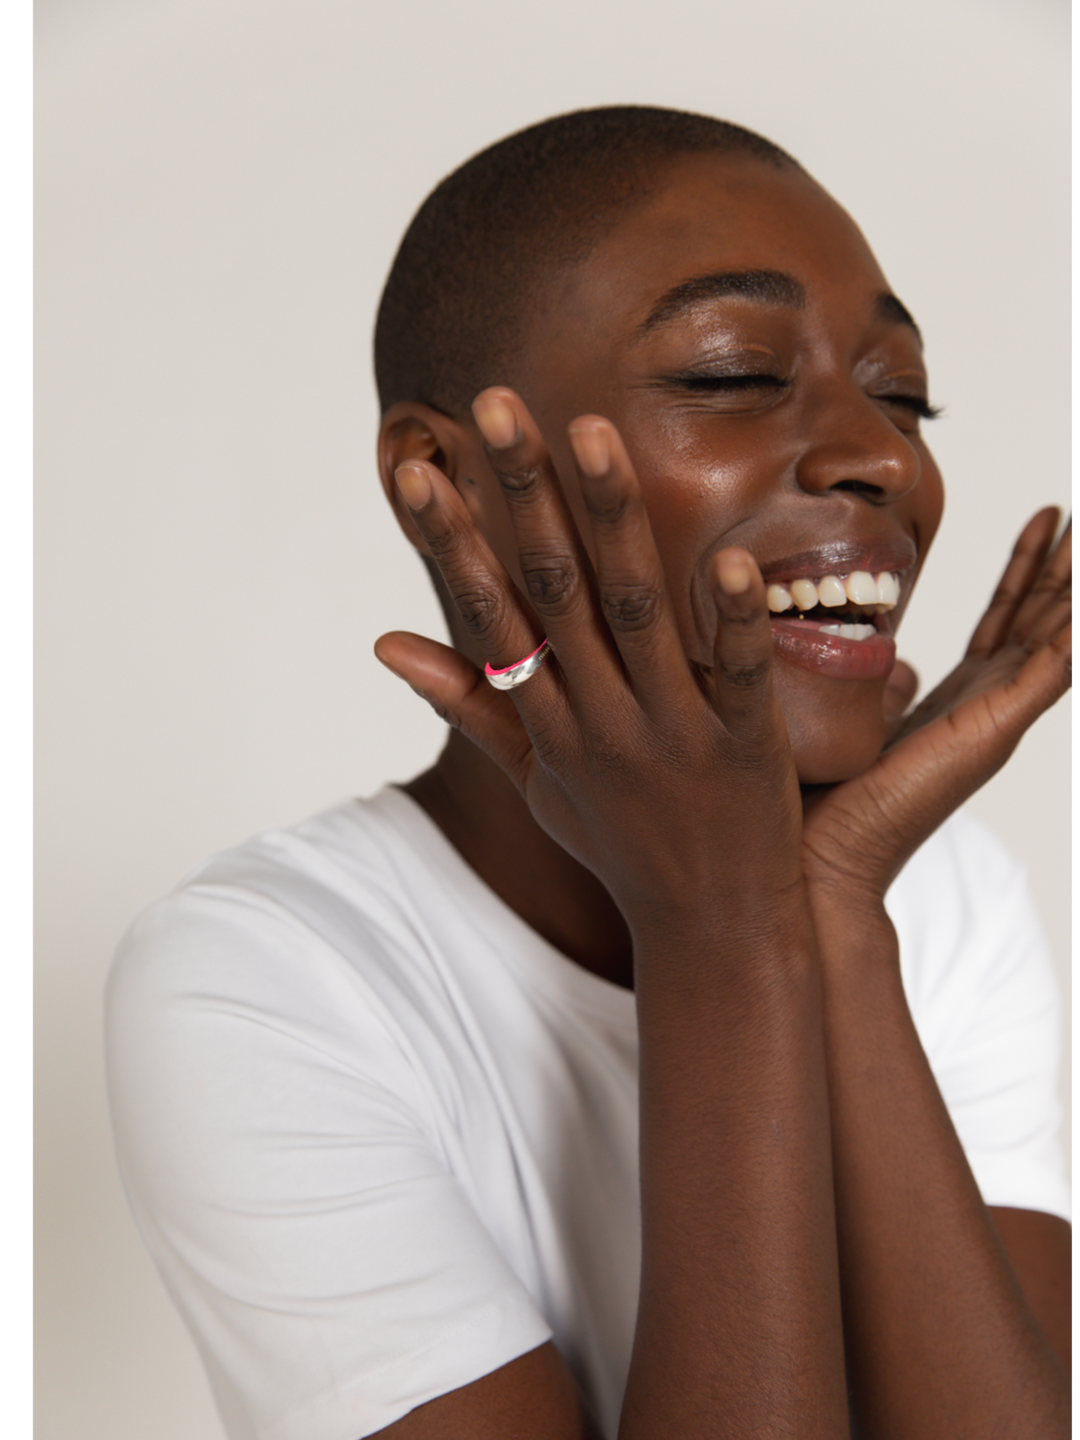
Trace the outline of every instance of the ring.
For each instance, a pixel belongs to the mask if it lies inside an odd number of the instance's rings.
[[[489,663],[485,663],[485,675],[491,685],[499,690],[510,690],[523,683],[536,673],[543,666],[551,649],[549,640],[545,638],[536,650],[520,661],[501,669],[494,669]]]

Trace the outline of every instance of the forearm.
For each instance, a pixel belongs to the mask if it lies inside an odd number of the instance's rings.
[[[807,925],[747,928],[741,941],[729,925],[720,944],[689,932],[635,950],[641,1057],[642,1278],[638,1324],[619,1440],[658,1435],[840,1437],[848,1433],[819,971]]]
[[[814,915],[821,948],[836,1201],[847,1352],[856,1412],[870,1440],[926,1440],[957,1434],[1041,1439],[1068,1434],[1068,1383],[1063,1370],[1032,1315],[971,1172],[920,1043],[903,994],[895,933],[882,907],[857,917],[819,903]]]

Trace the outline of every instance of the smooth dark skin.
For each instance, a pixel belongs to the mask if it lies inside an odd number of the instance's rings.
[[[455,726],[438,764],[408,788],[476,870],[529,924],[594,973],[636,989],[641,1045],[642,1292],[620,1437],[847,1436],[850,1404],[864,1437],[1052,1437],[1068,1435],[1069,1227],[1052,1216],[984,1207],[908,1015],[884,893],[909,855],[1004,762],[1026,730],[1069,686],[1069,533],[1055,546],[1056,511],[1030,521],[959,668],[904,721],[914,677],[899,666],[891,682],[821,678],[773,656],[761,570],[809,547],[843,539],[914,546],[919,559],[903,580],[902,607],[940,519],[942,486],[907,397],[927,397],[921,345],[913,328],[877,302],[889,288],[852,220],[806,176],[748,160],[702,156],[666,166],[653,195],[545,298],[510,390],[485,391],[470,422],[406,403],[387,412],[379,441],[382,478],[408,537],[435,558],[464,619],[453,626],[456,650],[401,632],[382,637],[376,652]],[[419,1408],[382,1433],[405,1440],[584,1437],[595,1433],[560,1356],[548,1344],[474,1383]],[[668,289],[696,276],[743,270],[788,272],[806,289],[802,308],[733,295],[707,300],[640,337],[641,322]],[[495,693],[476,668],[518,660],[547,632],[558,658],[511,696]],[[705,392],[671,379],[690,370],[772,376],[790,382]]]

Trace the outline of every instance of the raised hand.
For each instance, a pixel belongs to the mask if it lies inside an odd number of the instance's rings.
[[[501,388],[479,396],[474,411],[509,509],[525,601],[448,481],[430,464],[407,464],[397,471],[399,487],[480,652],[497,671],[532,653],[546,632],[555,657],[511,693],[494,690],[474,663],[445,646],[403,633],[381,637],[376,653],[502,766],[542,827],[601,880],[630,929],[638,1022],[642,1245],[639,1307],[620,1440],[784,1433],[829,1440],[848,1434],[819,970],[801,867],[801,796],[784,720],[772,687],[772,639],[762,574],[747,551],[727,548],[714,557],[710,577],[717,622],[712,664],[698,670],[687,660],[635,475],[612,424],[592,416],[571,423],[570,438],[590,530],[591,561],[536,426],[517,397]]]
[[[1054,546],[1059,511],[1050,507],[1037,513],[1023,529],[988,608],[978,624],[960,664],[904,719],[899,721],[879,761],[863,775],[831,789],[808,794],[805,807],[804,840],[805,872],[816,892],[880,899],[900,868],[931,832],[1004,764],[1028,728],[1068,689],[1071,679],[1071,522]]]
[[[509,695],[495,691],[469,659],[435,642],[397,632],[380,638],[376,653],[497,762],[521,792],[541,826],[603,881],[629,923],[721,901],[799,891],[800,798],[785,726],[771,686],[771,639],[763,583],[754,560],[744,550],[723,550],[714,561],[713,587],[718,619],[713,668],[695,672],[685,657],[638,485],[620,438],[610,423],[596,416],[573,421],[569,433],[590,526],[593,564],[578,533],[545,445],[519,397],[499,388],[477,398],[475,415],[508,505],[528,604],[479,531],[452,485],[431,463],[411,462],[397,471],[398,485],[480,651],[497,670],[533,652],[546,632],[556,658]]]

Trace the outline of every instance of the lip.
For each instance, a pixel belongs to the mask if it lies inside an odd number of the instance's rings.
[[[847,576],[860,569],[874,574],[887,571],[900,577],[902,591],[895,609],[860,617],[874,626],[878,634],[860,641],[820,633],[823,625],[840,621],[823,618],[812,620],[789,614],[771,616],[770,623],[774,655],[779,662],[822,677],[874,681],[889,677],[896,661],[895,626],[905,607],[920,555],[915,539],[894,529],[891,534],[834,535],[797,551],[777,556],[774,547],[771,559],[765,544],[727,532],[726,544],[741,543],[754,555],[766,585],[829,575]]]
[[[845,575],[861,570],[877,573],[888,571],[904,576],[915,567],[918,555],[914,541],[906,535],[899,536],[838,539],[774,560],[759,560],[759,567],[766,585],[806,577],[821,577],[828,574]]]
[[[831,622],[776,617],[771,623],[774,652],[785,661],[816,674],[839,679],[876,680],[886,678],[892,671],[896,657],[896,645],[891,635],[881,632],[864,640],[850,640],[840,636],[821,633],[821,627]]]

